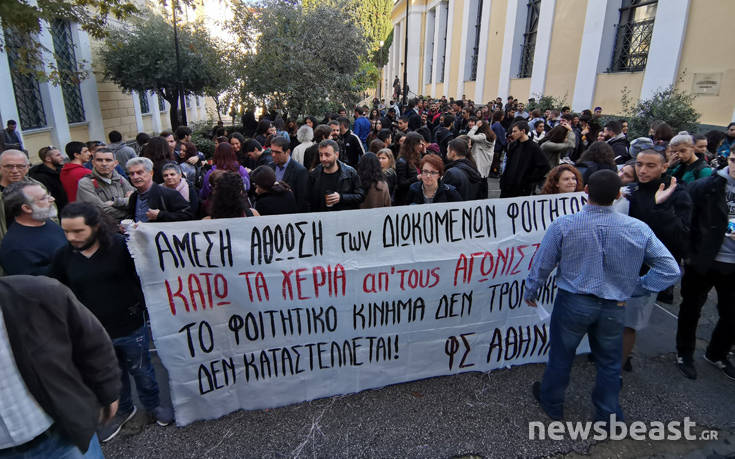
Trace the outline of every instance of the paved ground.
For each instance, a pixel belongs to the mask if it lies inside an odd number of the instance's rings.
[[[128,424],[120,435],[102,448],[108,457],[191,457],[202,458],[259,457],[273,458],[288,457],[541,457],[554,456],[577,457],[681,457],[702,458],[735,457],[735,384],[700,358],[717,318],[713,294],[705,307],[698,331],[698,380],[690,381],[680,374],[674,364],[674,337],[679,300],[677,291],[675,306],[655,307],[649,327],[640,334],[632,373],[625,373],[621,401],[628,421],[683,421],[686,416],[697,423],[697,433],[703,429],[717,429],[719,441],[636,441],[629,439],[616,441],[528,440],[529,421],[548,421],[530,394],[531,383],[541,377],[544,365],[528,365],[488,373],[468,373],[407,383],[270,410],[244,412],[240,411],[214,421],[198,422],[183,428],[150,425],[142,413]],[[581,355],[575,363],[566,406],[566,420],[590,420],[593,414],[589,396],[594,380],[594,365]],[[158,363],[158,374],[165,392],[165,372]]]

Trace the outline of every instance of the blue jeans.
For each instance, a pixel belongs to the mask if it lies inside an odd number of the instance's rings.
[[[46,434],[46,438],[28,450],[21,452],[14,451],[11,449],[4,451],[0,451],[0,458],[5,459],[45,459],[49,458],[60,459],[105,459],[96,434],[92,437],[87,454],[82,454],[78,447],[70,442],[63,436],[52,426]]]
[[[590,346],[597,366],[596,384],[592,393],[592,401],[596,407],[596,421],[609,421],[610,415],[615,413],[618,421],[624,421],[619,402],[622,344],[625,310],[617,301],[600,299],[592,296],[575,294],[559,289],[551,317],[549,359],[545,370],[541,387],[541,405],[551,417],[562,417],[565,392],[569,382],[571,368],[578,346],[584,335],[588,333]]]
[[[146,327],[142,326],[129,335],[124,337],[116,338],[112,340],[121,372],[121,378],[122,386],[119,401],[118,412],[127,413],[133,410],[133,401],[131,396],[130,375],[134,378],[139,397],[145,409],[150,412],[159,405],[159,391],[154,371],[149,354],[149,340]]]

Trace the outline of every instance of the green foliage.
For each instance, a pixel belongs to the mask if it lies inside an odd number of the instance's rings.
[[[178,78],[172,25],[156,14],[149,14],[147,19],[135,22],[125,29],[118,29],[110,33],[100,52],[105,71],[105,78],[111,80],[126,91],[156,91],[171,104],[170,116],[172,127],[179,125],[178,110]],[[181,80],[185,94],[208,94],[224,86],[227,76],[223,76],[222,54],[219,47],[203,28],[195,25],[187,25],[177,24],[178,29],[181,71]]]
[[[373,56],[373,61],[378,68],[381,68],[388,64],[389,56],[389,52],[393,42],[393,30],[391,30],[384,42],[382,47],[375,52]]]
[[[552,96],[546,95],[536,95],[535,102],[527,104],[526,108],[529,112],[536,109],[540,110],[542,113],[546,110],[559,110],[563,107],[569,105],[566,99],[566,95],[560,98]]]
[[[677,89],[672,85],[664,89],[659,90],[648,99],[642,100],[637,100],[631,96],[630,90],[626,87],[621,98],[624,114],[629,122],[629,138],[635,138],[648,135],[650,126],[653,121],[662,120],[671,126],[675,132],[686,130],[691,133],[697,132],[697,123],[701,115],[693,108],[694,95],[687,94]]]
[[[119,0],[41,0],[34,2],[23,0],[1,0],[0,5],[0,20],[4,27],[11,29],[20,39],[21,45],[17,52],[18,58],[15,63],[16,69],[24,74],[32,74],[41,81],[48,80],[55,84],[69,79],[78,81],[86,77],[89,69],[82,68],[75,72],[71,72],[52,67],[49,73],[44,72],[43,53],[54,53],[53,49],[48,49],[40,44],[37,37],[43,27],[56,20],[66,21],[79,24],[81,28],[95,38],[101,38],[106,35],[108,28],[108,19],[111,17],[118,20],[122,20],[137,12],[135,1]],[[0,41],[0,51],[4,50],[4,42]]]
[[[320,3],[305,6],[286,0],[261,0],[254,5],[246,0],[233,0],[233,10],[243,12],[228,25],[238,38],[241,47],[242,65],[237,66],[237,75],[243,86],[240,101],[267,103],[270,107],[287,111],[294,116],[312,113],[320,113],[336,103],[347,104],[356,103],[359,99],[355,77],[361,74],[359,66],[367,55],[367,44],[360,28],[352,22],[345,9],[333,8]]]
[[[374,87],[379,83],[380,77],[380,71],[372,61],[364,60],[366,61],[361,62],[357,73],[355,77],[355,89],[360,92],[367,90],[369,88]]]
[[[192,133],[192,141],[196,146],[198,151],[204,154],[207,159],[213,158],[215,147],[214,141],[205,136],[200,133]]]

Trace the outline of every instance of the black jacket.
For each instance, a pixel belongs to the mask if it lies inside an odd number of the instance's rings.
[[[283,212],[281,213],[306,212],[308,208],[308,192],[309,174],[306,168],[295,160],[291,159],[285,169],[282,181],[286,183],[291,187],[296,203],[296,210],[289,212]],[[275,171],[275,165],[272,166]]]
[[[309,203],[311,212],[357,209],[365,196],[358,174],[353,168],[338,160],[338,182],[336,192],[340,193],[340,201],[331,208],[327,208],[325,202],[324,198],[320,193],[321,188],[320,183],[322,175],[323,166],[319,163],[309,174],[309,190],[310,196]]]
[[[43,164],[39,164],[29,169],[29,176],[34,179],[42,183],[53,197],[59,211],[68,203],[68,198],[60,180],[60,168],[56,170],[52,170]]]
[[[583,183],[586,185],[588,182],[590,176],[595,172],[602,170],[611,170],[617,173],[617,168],[608,164],[604,164],[591,161],[585,161],[580,163],[576,163],[575,166],[582,176],[583,178]]]
[[[461,195],[454,186],[444,183],[440,181],[432,203],[459,202],[463,200]],[[425,201],[422,187],[423,183],[419,181],[414,183],[409,187],[408,198],[409,204],[425,204]]]
[[[440,150],[440,155],[442,159],[446,161],[446,157],[448,144],[454,137],[454,133],[446,127],[442,126],[436,129],[435,138],[436,142],[439,146]]]
[[[671,178],[666,177],[646,183],[638,183],[629,187],[630,193],[627,198],[630,202],[629,215],[642,221],[647,224],[666,247],[677,261],[687,257],[689,252],[690,230],[692,211],[692,200],[684,184],[678,184],[674,192],[667,200],[660,204],[655,204],[655,193],[658,189],[660,184],[664,183],[668,188]]]
[[[365,152],[360,138],[351,130],[347,130],[345,134],[341,136],[341,140],[344,146],[344,155],[339,156],[341,160],[355,169],[360,159]]]
[[[500,179],[500,186],[503,197],[527,196],[532,194],[535,185],[541,181],[550,169],[549,162],[546,156],[540,149],[538,145],[530,139],[524,142],[515,141],[508,145],[508,149],[505,169]]]
[[[275,215],[290,214],[299,212],[296,199],[294,197],[293,192],[289,190],[282,193],[271,192],[267,192],[257,195],[254,208],[263,216],[270,215]]]
[[[394,205],[405,205],[411,203],[408,199],[408,192],[410,185],[418,181],[418,176],[417,169],[409,165],[405,158],[401,157],[397,159],[395,169],[396,169],[397,183],[394,195]]]
[[[607,142],[613,150],[615,156],[615,160],[616,164],[624,164],[631,159],[629,152],[629,144],[628,140],[623,137],[614,140],[610,140]]]
[[[160,185],[153,183],[149,193],[149,208],[161,210],[155,222],[167,222],[192,220],[194,215],[189,203],[184,199],[178,191],[166,188]],[[129,198],[128,209],[129,216],[134,219],[135,215],[135,209],[139,193],[136,189]]]
[[[464,201],[487,198],[487,183],[480,175],[476,167],[466,157],[449,163],[448,162],[446,171],[442,179],[443,183],[454,186],[460,194]]]
[[[101,406],[106,406],[118,399],[121,385],[118,361],[110,339],[102,326],[92,313],[79,302],[71,291],[56,280],[40,276],[9,276],[0,279],[0,303],[11,349],[20,374],[28,389],[44,411],[52,418],[62,435],[84,452],[88,449],[89,443],[96,430]]]
[[[415,110],[412,108],[407,110],[406,115],[408,118],[408,127],[410,131],[414,131],[420,128],[422,124],[421,118]]]
[[[696,204],[693,208],[691,220],[691,249],[687,264],[702,274],[706,274],[718,253],[723,242],[728,223],[728,206],[726,200],[727,179],[716,174],[694,181],[688,187],[691,198]]]

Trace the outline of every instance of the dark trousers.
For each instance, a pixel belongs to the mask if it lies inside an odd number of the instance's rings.
[[[133,402],[131,394],[130,375],[134,379],[140,400],[147,411],[151,411],[159,405],[159,392],[154,370],[149,355],[149,341],[147,329],[143,326],[130,335],[112,340],[121,370],[121,380],[122,384],[119,402],[119,412],[127,413],[133,410]]]
[[[696,331],[702,307],[706,301],[709,291],[714,287],[717,293],[717,306],[719,317],[706,352],[708,357],[714,360],[725,360],[730,349],[735,342],[735,264],[714,262],[706,273],[701,273],[686,265],[681,288],[682,302],[680,307],[676,339],[677,343],[677,350],[680,355],[694,356],[696,337]]]

